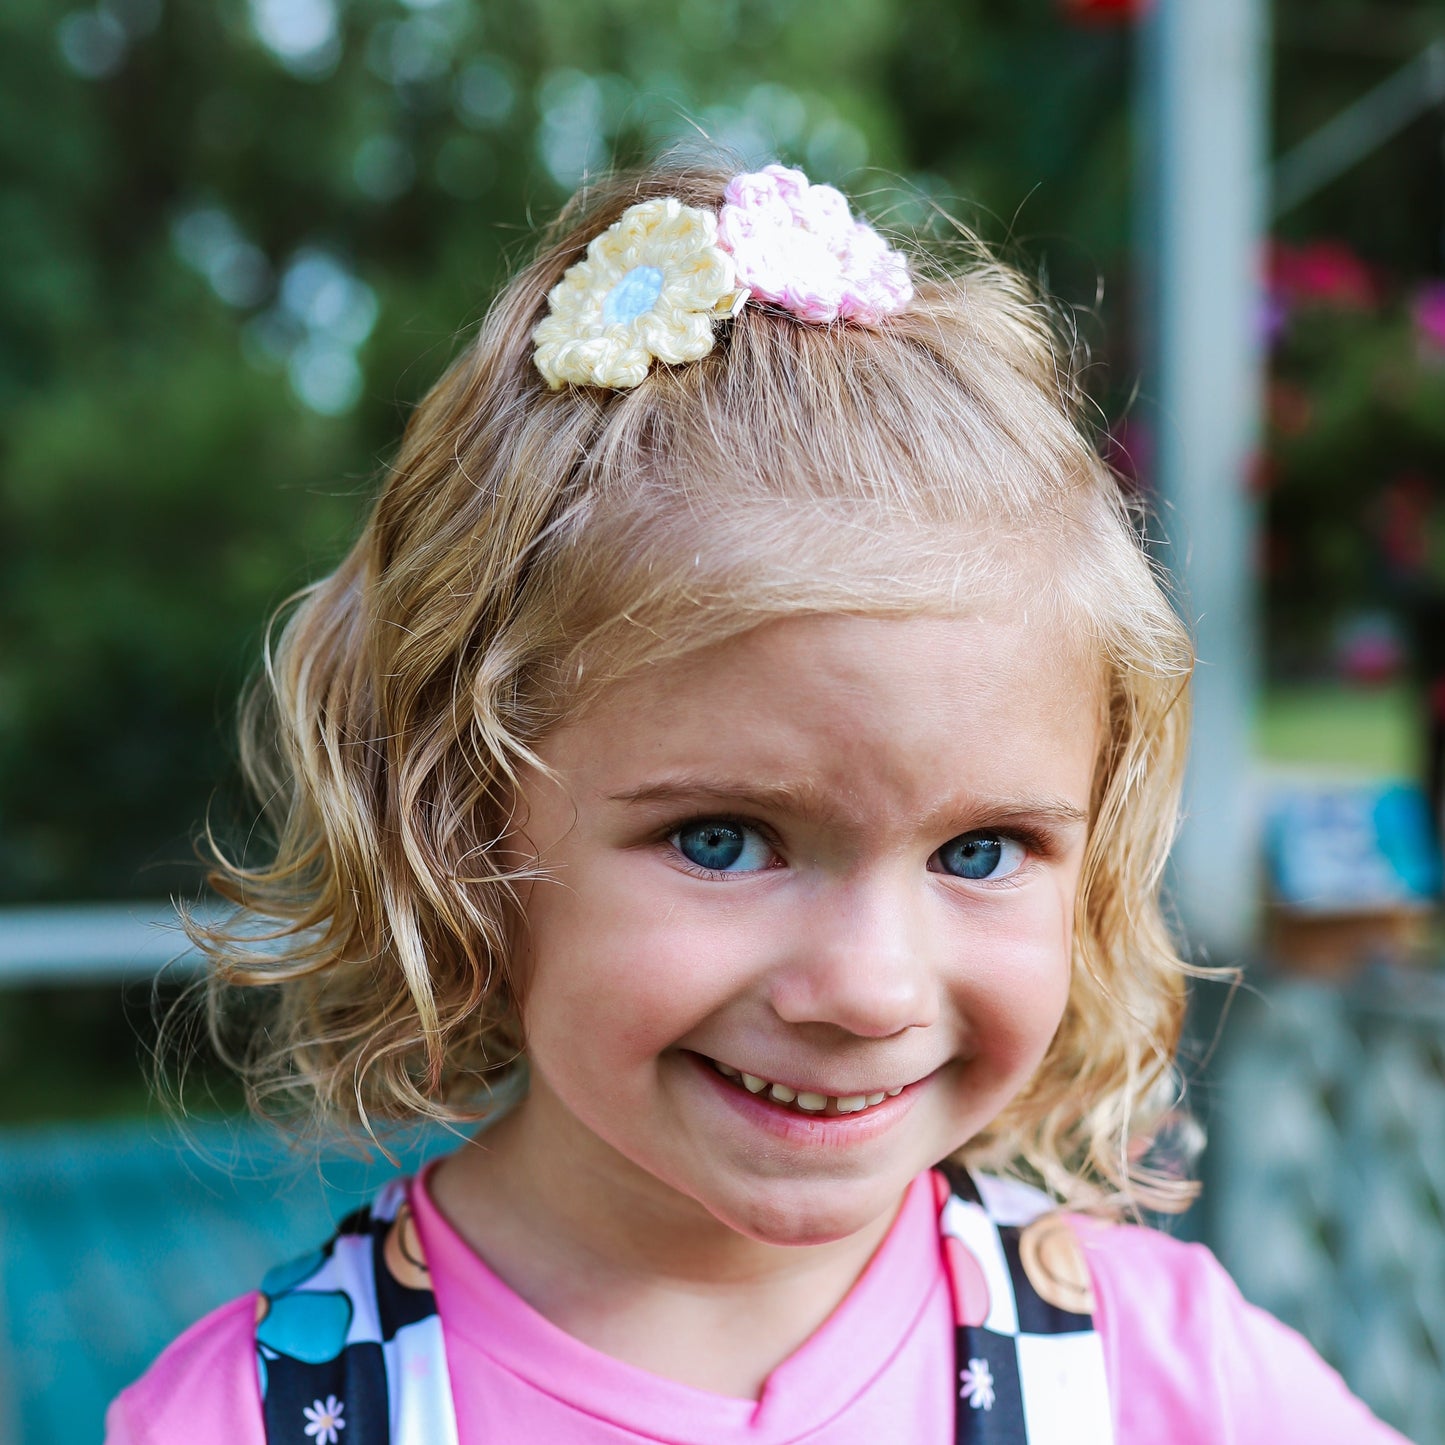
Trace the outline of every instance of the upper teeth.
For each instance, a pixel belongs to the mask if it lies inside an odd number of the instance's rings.
[[[824,1112],[831,1103],[836,1113],[843,1114],[857,1112],[880,1103],[887,1097],[895,1097],[902,1093],[902,1087],[866,1094],[831,1096],[809,1091],[797,1091],[786,1085],[769,1081],[759,1076],[740,1071],[724,1063],[713,1061],[717,1070],[726,1077],[739,1080],[750,1093],[759,1094],[766,1091],[772,1099],[785,1104],[794,1104],[802,1110],[814,1113]]]

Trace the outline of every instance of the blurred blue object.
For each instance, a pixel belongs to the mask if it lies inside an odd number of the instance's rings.
[[[1266,829],[1266,854],[1275,898],[1295,911],[1314,913],[1344,913],[1427,903],[1439,894],[1441,883],[1440,852],[1424,792],[1410,783],[1323,783],[1282,787],[1269,801]]]
[[[63,1445],[99,1439],[105,1406],[177,1334],[210,1309],[257,1286],[269,1268],[323,1242],[338,1220],[397,1170],[384,1160],[295,1154],[277,1137],[249,1124],[197,1126],[187,1139],[161,1124],[144,1122],[0,1132],[0,1440],[9,1445]],[[457,1142],[449,1133],[435,1132],[395,1147],[401,1169],[409,1171]]]

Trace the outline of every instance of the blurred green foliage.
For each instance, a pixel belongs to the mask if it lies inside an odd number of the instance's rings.
[[[1334,667],[1367,675],[1395,670],[1386,656],[1372,662],[1368,637],[1351,637],[1372,618],[1393,618],[1402,646],[1434,676],[1445,661],[1445,640],[1425,638],[1445,615],[1445,296],[1431,286],[1412,291],[1396,277],[1366,270],[1353,254],[1335,249],[1337,264],[1360,274],[1360,294],[1303,296],[1282,304],[1282,333],[1276,343],[1268,402],[1267,459],[1261,478],[1265,504],[1267,640],[1276,678],[1318,676]]]
[[[753,163],[779,155],[913,225],[935,200],[1046,273],[1051,286],[1107,324],[1086,323],[1103,362],[1091,382],[1110,415],[1125,407],[1138,363],[1130,349],[1131,34],[1073,22],[1060,0],[526,0],[12,0],[0,10],[0,689],[0,902],[153,895],[196,886],[191,837],[219,785],[218,816],[245,820],[229,749],[234,697],[257,663],[265,617],[346,546],[410,406],[451,357],[501,275],[586,171],[706,135]],[[1441,440],[1438,388],[1415,366],[1403,305],[1374,317],[1298,315],[1280,363],[1314,390],[1314,432],[1276,437],[1276,529],[1301,565],[1270,594],[1276,648],[1320,623],[1319,589],[1348,602],[1374,564],[1360,519],[1401,466],[1435,476]],[[1298,139],[1445,29],[1445,0],[1279,0],[1275,7],[1275,126],[1284,144]],[[1340,235],[1372,266],[1409,278],[1440,269],[1439,118],[1429,116],[1279,224],[1285,236]]]
[[[120,987],[34,986],[7,998],[0,1010],[0,1129],[13,1125],[33,1126],[74,1118],[161,1116],[163,1108],[176,1103],[196,1117],[244,1113],[241,1084],[215,1057],[198,1032],[199,1018],[193,1012],[166,1061],[162,1096],[155,1096],[151,1052],[156,1020],[180,998],[177,984],[136,982]]]
[[[1270,267],[1271,350],[1264,453],[1259,471],[1264,527],[1265,650],[1272,679],[1307,684],[1333,674],[1372,685],[1409,664],[1426,680],[1445,675],[1445,297],[1438,279],[1445,270],[1445,170],[1442,166],[1442,111],[1427,105],[1401,130],[1294,210],[1276,218]],[[1445,36],[1445,0],[1275,0],[1274,150],[1286,152]],[[1422,753],[1427,708],[1415,699],[1412,755]]]
[[[11,0],[0,11],[0,581],[0,902],[159,894],[196,887],[191,838],[230,762],[232,701],[258,659],[264,619],[293,589],[325,568],[347,543],[410,405],[444,366],[500,274],[586,171],[703,133],[754,162],[780,155],[864,195],[903,182],[905,221],[935,197],[1000,238],[1023,236],[1031,252],[1056,254],[1065,290],[1091,302],[1100,272],[1122,267],[1128,234],[1127,36],[1068,25],[1049,0],[1017,4],[918,0],[531,0],[507,6],[439,0],[105,0],[94,6]],[[217,812],[242,819],[241,800],[222,792]]]

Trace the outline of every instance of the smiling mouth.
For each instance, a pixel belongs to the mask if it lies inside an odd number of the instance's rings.
[[[867,1113],[889,1098],[898,1097],[903,1091],[903,1086],[873,1093],[838,1096],[798,1090],[739,1070],[719,1061],[703,1056],[712,1069],[731,1084],[757,1097],[786,1110],[812,1117],[835,1117]]]

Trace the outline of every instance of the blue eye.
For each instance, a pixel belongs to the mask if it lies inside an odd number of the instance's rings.
[[[936,853],[942,870],[955,876],[971,880],[996,880],[1012,875],[1023,865],[1027,850],[1018,840],[999,834],[979,832],[962,835],[949,841]]]
[[[671,835],[669,841],[691,863],[710,872],[726,872],[741,873],[761,870],[767,867],[773,852],[756,829],[741,824],[717,819],[704,819],[685,824]]]

